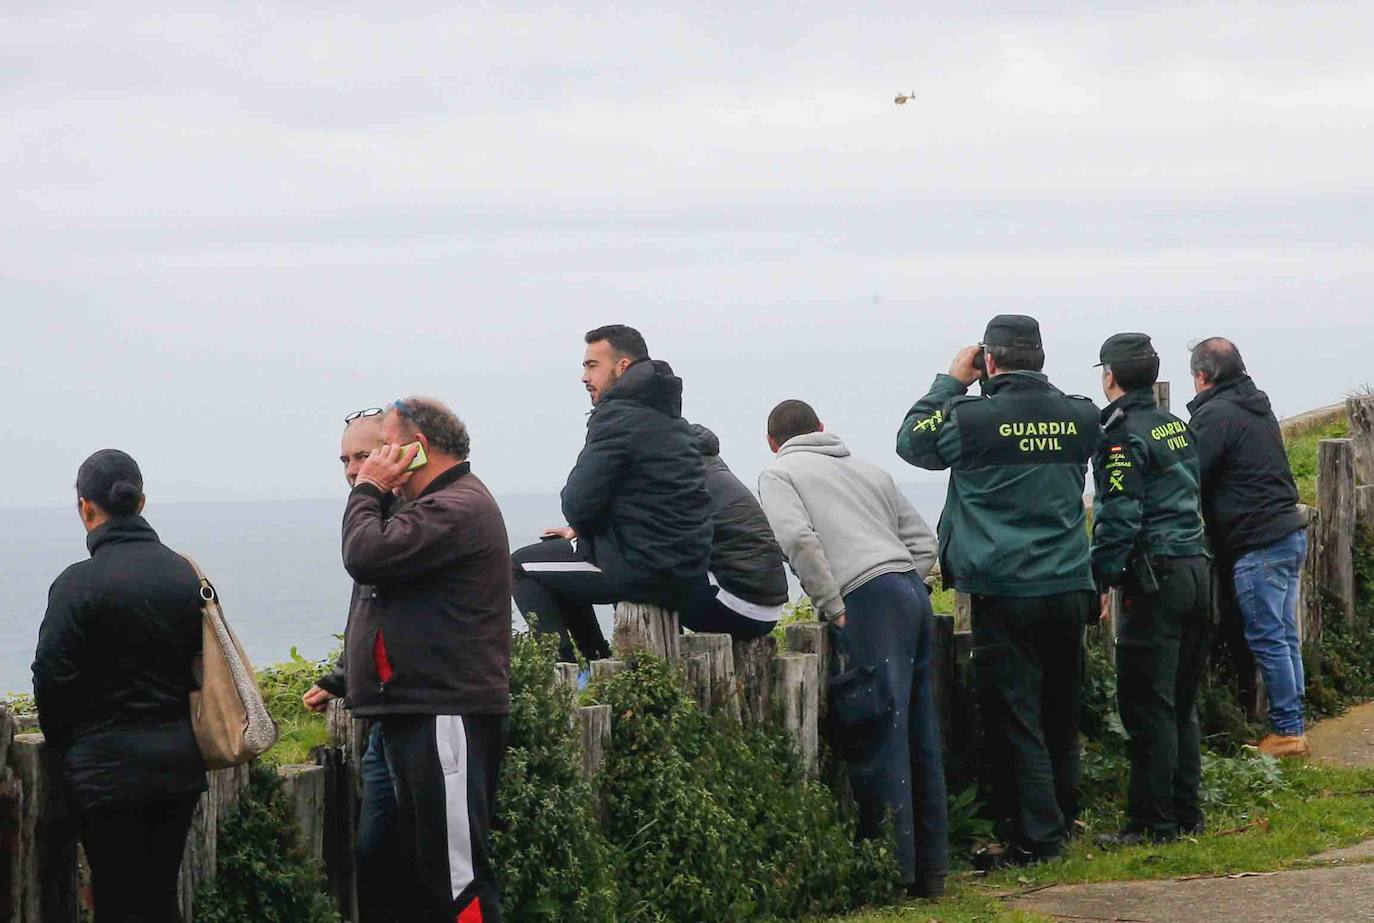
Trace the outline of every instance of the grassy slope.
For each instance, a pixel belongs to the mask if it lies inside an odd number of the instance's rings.
[[[995,895],[1048,884],[1170,878],[1197,875],[1219,875],[1245,871],[1270,871],[1299,866],[1314,854],[1374,837],[1374,771],[1290,764],[1284,771],[1291,787],[1277,797],[1272,807],[1248,816],[1216,818],[1219,832],[1165,846],[1145,846],[1105,853],[1079,838],[1063,859],[1027,869],[998,873],[983,879],[966,874],[953,881],[949,897],[935,904],[923,902],[841,918],[849,923],[902,923],[1041,920],[1045,918],[1009,910]]]
[[[1343,438],[1349,435],[1349,420],[1340,420],[1321,429],[1310,432],[1286,441],[1289,462],[1299,489],[1301,503],[1315,506],[1316,498],[1317,443],[1323,439]]]

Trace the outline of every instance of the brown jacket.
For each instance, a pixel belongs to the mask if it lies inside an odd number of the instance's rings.
[[[347,638],[347,702],[355,715],[424,714],[506,714],[509,710],[512,575],[508,537],[499,507],[483,483],[462,464],[439,476],[416,500],[387,520],[384,515],[381,491],[361,483],[350,494],[343,521],[343,562],[360,587]]]

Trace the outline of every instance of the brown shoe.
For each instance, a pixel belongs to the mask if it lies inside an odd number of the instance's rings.
[[[1256,744],[1258,751],[1265,755],[1277,758],[1292,757],[1304,757],[1309,755],[1310,751],[1305,735],[1290,735],[1268,734]]]

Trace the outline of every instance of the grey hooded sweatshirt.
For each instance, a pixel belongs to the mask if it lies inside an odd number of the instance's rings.
[[[762,506],[787,560],[819,612],[828,620],[844,610],[843,596],[882,574],[914,571],[923,580],[931,570],[937,558],[937,540],[931,529],[896,487],[891,475],[877,466],[852,456],[838,436],[820,432],[797,436],[787,441],[760,475],[759,490]]]

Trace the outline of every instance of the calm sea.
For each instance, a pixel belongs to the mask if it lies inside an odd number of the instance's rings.
[[[228,617],[254,662],[262,666],[285,659],[294,645],[307,658],[323,657],[335,644],[334,635],[343,630],[351,586],[339,560],[339,533],[343,498],[278,502],[196,503],[148,504],[145,515],[167,545],[193,555],[215,584]],[[51,582],[67,565],[87,557],[84,532],[72,507],[0,510],[0,672],[0,692],[30,689],[30,665]],[[556,494],[515,494],[499,497],[514,548],[535,541],[542,529],[562,521]],[[943,502],[943,485],[905,485],[904,491],[933,527]]]

